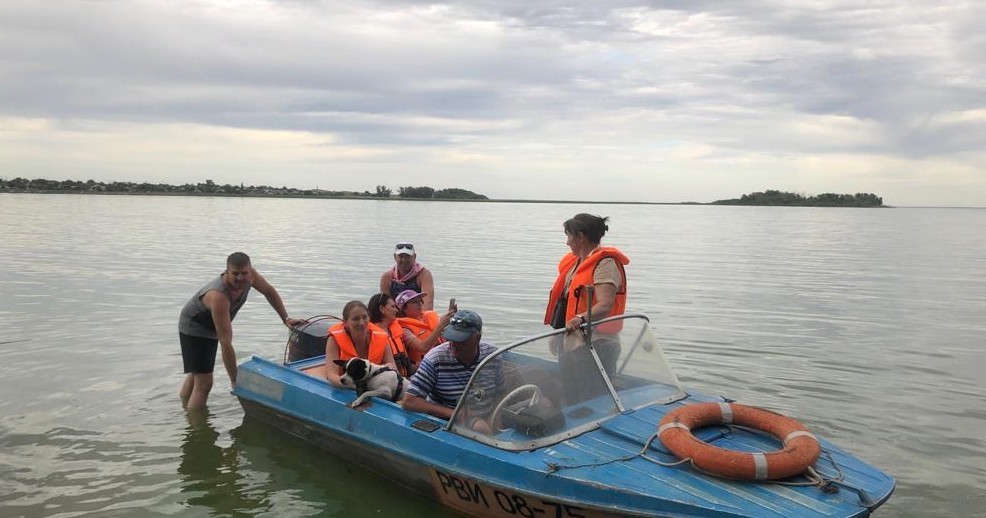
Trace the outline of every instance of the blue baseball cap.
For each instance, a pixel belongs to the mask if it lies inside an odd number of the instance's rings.
[[[449,341],[457,342],[461,342],[482,331],[482,319],[478,313],[470,310],[458,310],[450,320],[448,325],[443,331],[442,336]]]

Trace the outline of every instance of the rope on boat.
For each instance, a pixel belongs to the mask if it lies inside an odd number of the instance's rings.
[[[830,452],[822,448],[820,458],[825,458],[837,474],[835,477],[825,477],[810,465],[803,474],[808,480],[803,482],[783,481],[779,480],[763,481],[761,483],[770,483],[779,485],[800,487],[815,486],[825,493],[837,493],[840,486],[856,493],[862,506],[869,508],[877,504],[863,489],[848,485],[845,481],[845,476],[841,469],[832,457]],[[672,466],[686,462],[690,463],[692,468],[702,473],[723,478],[730,478],[707,472],[695,466],[691,458],[683,459],[677,463],[669,464],[659,462],[644,455],[643,458],[664,466]],[[751,431],[759,431],[745,427],[733,425],[728,428],[741,428]],[[655,436],[651,436],[644,447],[645,451]],[[720,437],[727,435],[723,433]]]
[[[330,314],[321,314],[309,318],[303,319],[303,323],[295,325],[294,327],[290,328],[289,337],[285,345],[282,361],[282,364],[288,364],[289,351],[292,340],[290,339],[291,335],[290,333],[298,332],[302,332],[312,325],[323,320],[330,319],[341,321],[344,319]]]
[[[659,436],[655,432],[645,443],[640,451],[632,455],[611,459],[607,461],[577,465],[561,465],[553,463],[548,463],[549,473],[553,473],[565,469],[571,469],[600,466],[617,462],[628,461],[638,457],[660,465],[666,467],[673,467],[687,462],[691,462],[691,459],[683,459],[675,462],[667,463],[659,461],[646,455],[646,451],[650,448],[651,443]]]
[[[822,449],[821,457],[826,459],[837,473],[836,477],[826,478],[810,465],[803,475],[809,480],[802,482],[780,481],[776,480],[760,482],[789,486],[817,486],[822,492],[833,493],[840,491],[838,486],[844,487],[857,493],[862,505],[866,507],[871,507],[876,504],[863,490],[844,483],[845,477],[841,470],[828,451]],[[695,470],[702,473],[720,478],[730,478],[704,471],[696,466],[691,458],[686,458],[673,462],[663,462],[645,454],[655,439],[659,438],[659,432],[655,432],[645,442],[640,451],[634,454],[612,459],[607,461],[574,465],[561,465],[553,463],[548,463],[548,473],[554,473],[564,469],[571,469],[600,466],[617,462],[628,461],[638,457],[664,467],[672,467],[687,463]],[[733,426],[728,426],[726,431],[713,440],[729,435]]]

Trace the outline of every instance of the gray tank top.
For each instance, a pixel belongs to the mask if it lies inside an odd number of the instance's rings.
[[[230,300],[230,320],[233,320],[240,309],[246,301],[253,284],[248,284],[238,299],[232,299],[229,291],[223,282],[221,275],[200,289],[184,306],[181,312],[179,320],[179,331],[184,334],[194,336],[215,339],[219,339],[217,334],[210,310],[206,307],[202,301],[203,296],[208,292],[213,290],[223,292]]]

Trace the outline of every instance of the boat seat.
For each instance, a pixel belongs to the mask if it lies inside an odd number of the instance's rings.
[[[311,376],[321,379],[325,380],[325,363],[320,364],[309,367],[302,369],[302,372]]]

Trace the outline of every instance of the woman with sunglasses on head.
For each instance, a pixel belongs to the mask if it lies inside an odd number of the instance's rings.
[[[380,285],[380,292],[387,293],[392,297],[396,297],[400,292],[410,289],[423,294],[422,302],[425,310],[434,310],[434,284],[432,274],[429,270],[416,261],[416,252],[413,244],[406,242],[396,244],[394,254],[395,266],[381,274]]]
[[[397,320],[398,310],[395,299],[386,293],[378,293],[371,297],[367,306],[369,315],[370,329],[387,335],[389,346],[398,371],[404,378],[414,373],[414,365],[409,356],[403,339],[403,328]]]
[[[561,343],[553,343],[553,352],[558,353],[564,379],[573,381],[565,388],[572,403],[596,395],[606,387],[593,381],[602,382],[601,376],[591,374],[598,369],[581,336],[586,322],[596,322],[608,317],[623,314],[625,310],[627,287],[625,267],[630,261],[618,248],[600,245],[602,237],[608,230],[607,217],[581,213],[564,222],[563,226],[570,251],[559,262],[558,275],[550,292],[544,323],[556,329],[566,328],[569,333]],[[623,323],[618,321],[594,327],[592,343],[607,373],[613,376],[620,352],[619,333]],[[587,286],[593,286],[592,304],[589,308]]]

